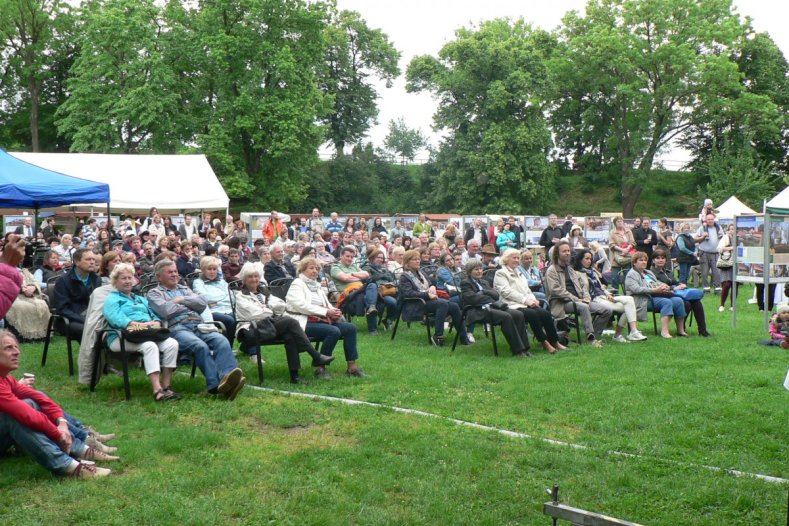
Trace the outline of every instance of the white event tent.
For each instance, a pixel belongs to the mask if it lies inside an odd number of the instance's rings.
[[[229,209],[229,199],[204,155],[160,155],[9,152],[16,158],[41,167],[87,180],[106,183],[110,186],[111,208],[117,211],[147,211],[154,205],[161,211],[192,211]],[[102,209],[107,204],[101,204]]]
[[[766,209],[768,213],[785,214],[789,214],[789,187],[787,187],[769,201],[766,204]]]
[[[736,196],[732,196],[717,208],[718,211],[717,216],[724,219],[733,219],[735,216],[747,214],[753,214],[757,213],[739,200]]]

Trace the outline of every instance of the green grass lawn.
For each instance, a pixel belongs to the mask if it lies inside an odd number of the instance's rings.
[[[642,344],[619,345],[608,342],[601,351],[584,346],[552,357],[538,350],[532,360],[512,360],[503,337],[499,338],[501,357],[493,357],[491,342],[477,329],[477,345],[450,350],[427,347],[423,326],[401,327],[395,342],[360,331],[360,363],[370,378],[345,379],[341,349],[330,381],[311,380],[297,391],[416,409],[443,416],[586,446],[583,450],[456,425],[446,420],[246,388],[234,403],[198,396],[203,381],[180,374],[173,385],[188,396],[178,403],[154,404],[143,371],[133,372],[133,400],[124,402],[121,378],[105,376],[93,394],[67,375],[64,340],[58,338],[46,368],[39,368],[42,345],[24,344],[22,372],[36,372],[40,387],[72,413],[105,432],[117,432],[122,462],[113,464],[114,475],[98,482],[59,481],[25,457],[0,459],[0,516],[19,524],[422,524],[551,524],[541,511],[548,487],[558,482],[564,503],[651,525],[729,525],[784,524],[789,486],[713,471],[703,465],[788,478],[789,394],[781,385],[789,362],[789,351],[755,345],[766,335],[755,307],[746,303],[750,288],[743,288],[736,332],[731,327],[731,312],[717,313],[716,297],[705,300],[712,339],[693,337],[668,341],[652,336],[651,323],[641,325],[649,340]],[[283,350],[266,348],[265,387],[291,391]],[[252,364],[242,360],[250,384],[257,385],[257,374]],[[617,455],[613,451],[640,455],[636,458]]]

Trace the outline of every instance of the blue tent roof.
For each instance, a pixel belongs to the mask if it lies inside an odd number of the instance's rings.
[[[15,158],[0,148],[0,208],[51,208],[78,203],[97,203],[110,201],[109,185],[70,176],[36,166]]]

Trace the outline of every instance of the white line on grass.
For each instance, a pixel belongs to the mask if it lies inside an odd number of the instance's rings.
[[[494,427],[444,416],[424,411],[358,400],[309,393],[288,391],[250,385],[247,388],[289,396],[293,396],[337,402],[349,405],[360,405],[390,410],[396,412],[440,419],[459,425],[496,433],[513,438],[537,440],[549,444],[581,450],[590,450],[590,446],[535,436],[524,433]],[[751,477],[777,484],[789,484],[789,479],[767,475],[742,471],[703,464],[698,464],[667,459],[652,456],[653,460],[686,467],[701,468],[716,472],[722,472],[739,477]],[[630,458],[648,460],[649,458],[641,455],[613,450],[609,450],[606,454]]]

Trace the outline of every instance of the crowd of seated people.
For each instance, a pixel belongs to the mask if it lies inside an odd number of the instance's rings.
[[[409,233],[399,219],[388,231],[380,217],[340,219],[336,212],[324,219],[316,208],[310,216],[288,224],[274,211],[262,224],[262,237],[254,240],[246,223],[229,215],[224,223],[207,213],[198,218],[186,216],[180,226],[153,207],[146,218],[124,218],[115,229],[88,218],[72,233],[59,233],[53,219],[46,222],[49,250],[36,268],[18,269],[24,284],[5,321],[20,339],[43,339],[51,308],[67,319],[71,338],[80,341],[92,291],[112,283],[114,268],[133,269],[134,293],[149,297],[152,311],[164,321],[171,317],[173,293],[192,301],[186,331],[180,318],[173,320],[180,355],[193,355],[206,376],[207,390],[216,392],[223,377],[238,365],[198,342],[219,338],[207,325],[217,321],[231,350],[239,331],[234,295],[228,283],[241,280],[244,264],[256,263],[262,285],[275,284],[283,299],[293,283],[320,283],[322,297],[310,288],[313,303],[330,302],[322,322],[310,320],[300,328],[311,338],[354,340],[336,313],[343,295],[354,299],[359,312],[344,306],[345,322],[351,314],[365,317],[369,335],[390,328],[400,315],[411,320],[433,315],[433,344],[442,345],[447,327],[459,330],[463,344],[474,344],[474,321],[501,316],[474,316],[460,321],[464,302],[462,288],[469,262],[478,262],[485,290],[466,290],[468,301],[477,303],[497,292],[498,301],[521,313],[509,317],[515,324],[507,329],[519,356],[528,355],[528,342],[518,338],[521,317],[538,343],[550,353],[562,349],[576,324],[592,346],[602,346],[604,330],[611,330],[612,341],[622,343],[646,339],[637,327],[649,310],[661,314],[661,336],[670,337],[669,322],[673,317],[679,336],[685,336],[685,317],[692,312],[701,336],[709,336],[701,298],[686,291],[689,268],[699,255],[699,246],[708,247],[715,243],[719,254],[731,253],[730,231],[724,234],[711,214],[704,215],[705,223],[696,233],[683,223],[675,236],[662,218],[654,230],[648,217],[629,229],[621,217],[612,220],[608,250],[585,239],[578,224],[570,216],[562,223],[552,214],[540,239],[541,249],[523,247],[522,228],[512,216],[490,226],[479,218],[461,234],[454,224],[442,230],[422,213]],[[727,293],[731,287],[731,270],[712,271],[715,255],[703,253],[711,284],[721,281]],[[253,341],[242,345],[253,361],[260,355]],[[167,262],[170,286],[161,285],[162,261]],[[350,371],[355,371],[356,352],[345,349]],[[155,390],[160,399],[169,386],[160,384]],[[304,315],[304,304],[286,314]],[[189,310],[177,301],[179,316]],[[309,275],[301,270],[305,261],[310,262]],[[220,365],[208,363],[208,357],[220,358]],[[51,305],[43,298],[50,287]],[[422,306],[404,299],[423,299]],[[672,252],[678,264],[672,267]]]
[[[126,350],[139,352],[155,402],[181,399],[172,386],[173,373],[182,358],[191,358],[202,373],[207,392],[233,401],[247,382],[233,352],[234,345],[257,363],[266,344],[284,345],[290,382],[302,383],[300,353],[309,354],[316,379],[329,379],[336,346],[342,344],[348,378],[364,378],[357,327],[351,315],[363,316],[369,335],[389,330],[397,319],[432,324],[431,344],[442,347],[447,329],[455,330],[462,345],[474,345],[473,326],[489,323],[502,331],[514,357],[532,357],[530,335],[550,355],[566,349],[576,325],[591,347],[601,347],[606,330],[615,344],[646,340],[639,327],[650,311],[660,318],[660,337],[687,337],[686,320],[692,312],[700,336],[709,337],[702,298],[705,291],[688,287],[690,268],[702,262],[711,288],[720,284],[728,294],[732,285],[732,271],[716,265],[719,257],[731,254],[733,230],[721,230],[712,212],[703,214],[704,224],[696,231],[682,223],[674,234],[662,218],[654,230],[648,217],[630,229],[621,217],[613,218],[608,250],[584,238],[582,229],[569,217],[563,224],[552,214],[536,248],[523,246],[522,229],[513,218],[503,218],[495,227],[478,218],[462,235],[455,226],[442,230],[422,213],[409,234],[401,220],[388,230],[380,217],[341,220],[336,212],[324,219],[318,209],[289,225],[274,211],[264,223],[261,239],[253,239],[247,224],[235,218],[186,217],[180,226],[154,208],[145,219],[124,218],[117,228],[100,228],[94,218],[82,222],[74,232],[59,233],[54,221],[46,221],[47,250],[37,267],[24,268],[20,258],[6,278],[17,291],[3,297],[5,325],[12,331],[0,334],[7,356],[18,355],[18,340],[43,339],[51,309],[67,319],[71,338],[81,340],[92,293],[107,289],[101,310],[108,327],[123,331],[167,326],[170,336],[159,341],[126,342]],[[111,448],[91,437],[50,401],[6,379],[14,366],[0,362],[0,380],[9,383],[9,399],[28,397],[39,402],[35,424],[49,442],[34,445],[49,452],[42,464],[59,475],[94,476],[110,473],[85,461],[110,458]],[[121,350],[117,333],[109,333],[104,343],[111,353]],[[355,303],[361,309],[355,312],[347,306]]]

